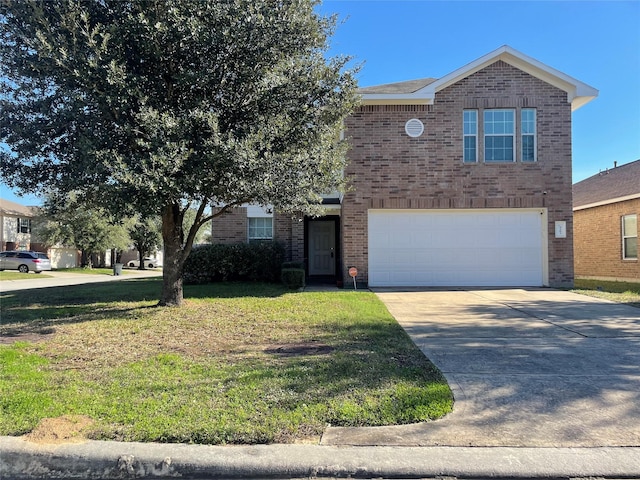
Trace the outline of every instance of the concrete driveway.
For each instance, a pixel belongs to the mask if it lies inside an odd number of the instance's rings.
[[[443,371],[455,395],[454,412],[441,420],[408,426],[369,428],[330,428],[323,437],[323,444],[558,447],[640,446],[640,309],[561,291],[546,289],[461,289],[453,291],[404,291],[376,290],[377,295],[424,353]]]

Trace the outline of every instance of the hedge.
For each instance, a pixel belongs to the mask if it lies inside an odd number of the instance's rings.
[[[225,281],[255,281],[276,282],[280,281],[281,268],[284,257],[284,246],[278,242],[256,242],[252,243],[242,243],[226,245],[220,244],[200,246],[193,249],[185,262],[183,274],[184,282],[189,284]]]
[[[300,268],[282,268],[281,273],[282,283],[286,286],[291,289],[299,289],[305,287],[305,270]]]

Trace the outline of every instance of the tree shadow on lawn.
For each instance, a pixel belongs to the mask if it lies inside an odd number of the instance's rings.
[[[142,308],[150,308],[154,305],[123,306],[121,302],[134,302],[157,301],[161,283],[156,279],[133,279],[123,281],[31,289],[7,292],[0,294],[0,327],[1,343],[12,343],[20,340],[41,339],[54,333],[57,326],[82,323],[116,317],[122,317]]]
[[[67,286],[19,290],[0,294],[0,306],[2,315],[0,325],[10,322],[32,320],[34,315],[24,312],[30,309],[41,313],[49,318],[56,318],[62,315],[66,316],[65,310],[71,309],[73,315],[95,310],[95,305],[109,304],[116,302],[132,302],[159,301],[162,285],[162,279],[128,279],[117,282],[109,282]],[[184,298],[219,298],[264,297],[274,298],[289,292],[286,288],[278,284],[231,282],[195,285],[185,285]]]
[[[215,282],[204,284],[189,284],[184,286],[184,294],[185,298],[238,298],[245,297],[268,298],[273,298],[296,291],[288,289],[281,284],[277,283],[247,282]]]
[[[57,327],[69,324],[76,324],[118,317],[123,317],[144,308],[152,308],[152,306],[142,306],[127,308],[111,308],[104,310],[96,310],[95,306],[67,306],[58,308],[54,307],[46,307],[33,310],[31,316],[18,319],[13,318],[3,311],[0,323],[0,344],[9,344],[19,341],[41,340],[55,333]]]
[[[121,317],[142,308],[154,308],[159,300],[162,286],[162,279],[153,278],[149,279],[129,279],[116,282],[104,282],[81,285],[29,289],[0,293],[0,332],[5,344],[31,336],[49,335],[55,332],[55,326],[93,321],[115,317]],[[185,286],[185,299],[260,297],[274,298],[289,292],[286,288],[278,284],[231,282]],[[119,307],[122,302],[153,302],[152,305],[141,306]]]

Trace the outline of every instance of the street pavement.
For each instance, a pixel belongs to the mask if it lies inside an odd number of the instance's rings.
[[[94,283],[99,283],[124,280],[138,278],[157,277],[162,276],[162,269],[156,269],[139,270],[135,269],[124,269],[122,275],[111,275],[95,274],[73,273],[62,271],[54,271],[44,272],[39,274],[33,273],[24,274],[25,279],[13,280],[6,280],[0,281],[0,293],[13,291],[66,286]]]
[[[210,446],[96,442],[53,444],[34,444],[20,438],[0,437],[0,478],[170,478],[180,476],[190,478],[479,478],[640,478],[640,309],[550,289],[460,289],[452,290],[375,291],[418,346],[443,371],[452,388],[456,400],[453,413],[438,421],[395,427],[348,428],[328,427],[319,445]]]

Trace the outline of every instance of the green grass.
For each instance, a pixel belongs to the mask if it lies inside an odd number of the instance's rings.
[[[606,281],[587,279],[576,279],[574,283],[574,292],[612,301],[619,303],[623,303],[640,308],[640,283]]]
[[[20,435],[33,430],[42,418],[81,414],[94,420],[85,433],[89,438],[133,441],[184,442],[212,444],[316,441],[327,424],[353,426],[401,424],[436,419],[452,410],[452,393],[439,371],[423,356],[373,293],[348,291],[292,293],[275,284],[219,284],[186,287],[186,303],[181,309],[156,307],[160,279],[141,279],[87,286],[43,289],[36,298],[27,292],[2,293],[0,331],[4,335],[26,335],[32,341],[0,346],[0,435]]]
[[[37,279],[44,278],[51,278],[51,276],[43,273],[36,274],[34,273],[21,273],[17,271],[9,271],[5,270],[0,272],[0,281],[9,280],[27,280],[37,278]]]

